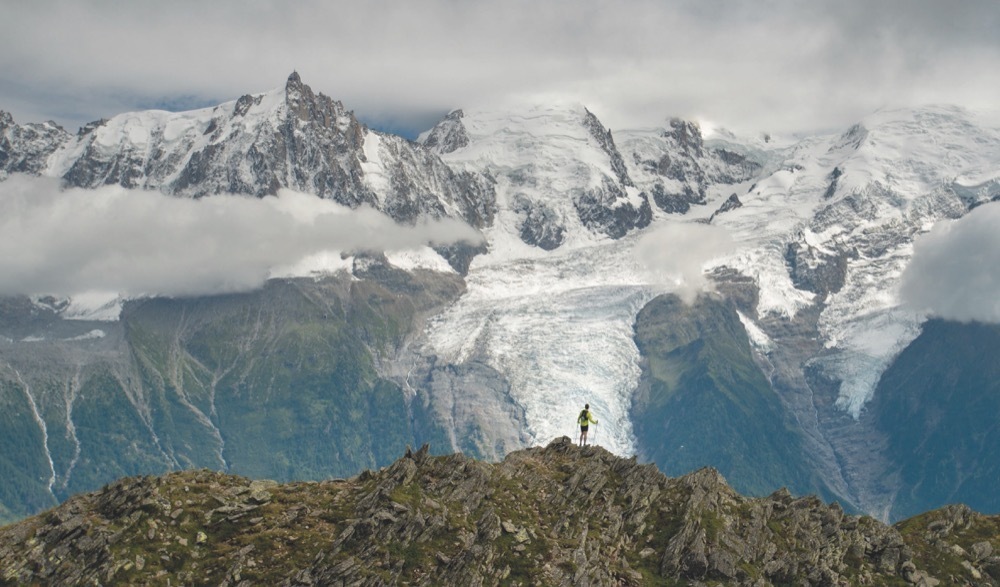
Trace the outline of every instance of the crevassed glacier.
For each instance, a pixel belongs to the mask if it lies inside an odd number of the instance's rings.
[[[635,453],[635,440],[629,414],[633,392],[640,378],[639,353],[633,339],[633,323],[638,312],[657,292],[637,262],[633,250],[635,240],[629,238],[533,258],[486,259],[474,265],[468,276],[468,291],[456,304],[429,324],[428,339],[435,355],[458,364],[474,356],[482,358],[508,378],[513,399],[524,408],[530,437],[535,444],[545,444],[555,437],[577,435],[576,418],[585,403],[589,403],[599,422],[591,436],[598,444],[621,456]]]

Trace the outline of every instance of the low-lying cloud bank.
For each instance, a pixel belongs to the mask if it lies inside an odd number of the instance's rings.
[[[730,253],[737,247],[730,234],[724,229],[710,225],[686,223],[670,223],[654,230],[643,236],[637,244],[636,251],[639,258],[653,273],[669,291],[673,291],[686,303],[691,304],[700,292],[711,290],[711,285],[704,273],[704,267],[712,260]]]
[[[72,295],[90,291],[114,291],[126,296],[151,295],[188,296],[252,290],[262,285],[275,268],[293,266],[303,259],[327,251],[376,250],[406,250],[461,241],[480,242],[480,233],[460,221],[448,219],[424,222],[411,227],[401,226],[385,215],[369,208],[352,210],[328,200],[288,190],[260,199],[225,194],[194,200],[112,186],[95,190],[61,189],[57,180],[19,176],[0,182],[0,295],[37,294]]]
[[[901,298],[908,306],[936,317],[953,320],[1000,323],[1000,203],[990,203],[975,209],[961,219],[937,223],[930,232],[914,240],[914,257],[902,275]]]

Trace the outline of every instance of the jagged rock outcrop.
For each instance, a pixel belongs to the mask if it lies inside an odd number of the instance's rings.
[[[796,288],[818,294],[824,298],[841,290],[845,283],[849,261],[858,258],[858,252],[854,250],[845,252],[831,251],[814,246],[802,239],[788,243],[785,258],[792,281]]]
[[[520,237],[523,242],[536,246],[545,250],[553,250],[559,247],[564,241],[566,229],[559,221],[558,214],[543,202],[534,202],[526,196],[518,194],[514,198],[514,211],[523,216],[520,226]]]
[[[616,146],[611,131],[605,128],[596,116],[588,110],[584,109],[585,114],[583,123],[589,133],[596,141],[608,159],[614,178],[604,176],[600,187],[586,190],[574,199],[574,204],[581,220],[586,227],[616,239],[621,238],[631,230],[648,226],[652,219],[652,211],[646,193],[629,194],[628,189],[636,187],[629,175],[623,158]]]
[[[743,205],[738,196],[734,192],[711,216],[709,220],[710,223],[716,216],[739,208]]]
[[[53,122],[40,123],[16,124],[12,116],[7,112],[0,110],[0,179],[12,173],[40,174],[44,170],[47,159],[54,151],[70,138],[70,134]]]
[[[633,199],[622,186],[605,176],[600,187],[585,190],[574,198],[574,205],[583,225],[596,232],[600,232],[614,239],[620,239],[631,230],[648,226],[652,218],[652,211],[645,193],[639,194]]]
[[[463,110],[457,109],[448,114],[445,118],[436,124],[423,141],[424,146],[439,154],[450,153],[469,144],[469,136],[461,121],[464,116]]]
[[[54,510],[0,530],[0,584],[172,583],[306,585],[348,584],[355,585],[643,585],[661,582],[684,585],[797,585],[934,584],[938,553],[958,558],[959,534],[983,530],[982,522],[995,520],[960,509],[944,511],[940,520],[907,522],[906,533],[920,535],[918,558],[901,533],[870,518],[845,515],[838,505],[827,505],[812,497],[795,498],[783,490],[765,498],[748,499],[732,491],[717,472],[707,468],[680,478],[667,478],[652,466],[614,456],[599,447],[579,448],[566,436],[546,446],[511,453],[502,463],[488,464],[457,455],[431,458],[426,447],[408,452],[388,468],[347,479],[281,485],[200,470],[155,477],[125,478],[95,493],[75,497]],[[967,547],[952,577],[970,585],[996,585],[995,529]]]
[[[735,184],[747,181],[759,175],[763,168],[762,164],[733,146],[707,146],[698,123],[675,118],[669,121],[669,128],[660,130],[656,135],[639,134],[628,137],[623,146],[623,151],[631,153],[631,170],[638,186],[647,191],[658,208],[670,214],[683,214],[688,212],[693,205],[705,205],[708,187],[717,184]]]

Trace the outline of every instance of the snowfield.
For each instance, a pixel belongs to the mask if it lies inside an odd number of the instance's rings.
[[[536,258],[478,259],[467,277],[468,291],[454,306],[433,321],[428,330],[432,351],[448,362],[461,363],[477,353],[510,380],[512,397],[525,409],[531,438],[542,445],[561,435],[577,435],[576,417],[587,402],[600,422],[596,427],[597,442],[617,454],[630,455],[636,451],[629,413],[632,394],[640,379],[639,354],[632,337],[635,315],[657,292],[634,253],[635,239],[614,240]]]

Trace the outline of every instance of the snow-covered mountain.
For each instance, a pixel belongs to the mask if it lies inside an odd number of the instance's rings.
[[[443,427],[451,448],[495,458],[510,450],[573,432],[575,414],[588,401],[599,416],[598,442],[619,454],[646,454],[654,439],[637,436],[633,425],[635,389],[648,377],[669,377],[668,361],[643,355],[635,343],[637,316],[654,298],[698,284],[682,267],[690,264],[711,278],[719,298],[733,305],[740,322],[733,329],[754,347],[755,359],[804,441],[808,464],[830,496],[888,518],[894,488],[879,479],[887,464],[864,413],[881,375],[918,334],[926,317],[902,307],[898,292],[901,275],[913,253],[913,240],[939,220],[960,217],[976,206],[1000,198],[1000,128],[970,111],[944,106],[878,112],[841,133],[797,139],[703,131],[695,122],[667,118],[661,128],[609,131],[586,106],[570,103],[524,104],[501,110],[468,108],[454,111],[414,142],[366,128],[341,104],[308,88],[294,73],[283,88],[188,113],[137,112],[94,123],[72,136],[52,123],[19,125],[0,113],[0,173],[47,175],[81,188],[117,184],[190,197],[226,192],[260,196],[288,187],[352,206],[370,205],[405,224],[424,217],[457,217],[483,231],[487,247],[461,255],[463,290],[433,295],[451,302],[405,315],[419,326],[373,360],[379,375],[405,392],[409,406]],[[346,263],[353,282],[398,285],[405,262],[388,257]],[[32,334],[22,329],[14,336],[1,331],[5,361],[24,360],[21,348]],[[733,241],[721,250],[702,241],[722,234]],[[407,296],[435,281],[421,272]],[[682,238],[661,236],[679,227],[698,227]],[[364,327],[359,340],[379,337]]]
[[[545,250],[592,241],[601,236],[620,238],[631,230],[647,226],[652,218],[648,195],[635,187],[611,134],[590,111],[578,104],[542,105],[528,104],[515,111],[454,111],[421,138],[425,145],[439,154],[452,167],[495,177],[499,215],[491,242],[502,247],[515,246],[516,240]]]
[[[588,189],[611,185],[644,208],[652,198],[651,230],[669,223],[709,222],[733,236],[735,251],[704,264],[721,282],[750,279],[755,302],[741,307],[744,325],[757,348],[761,363],[804,431],[820,471],[844,500],[883,513],[885,495],[871,489],[881,474],[877,460],[850,457],[867,437],[859,418],[883,371],[918,334],[925,317],[903,307],[897,293],[901,275],[912,254],[912,240],[939,220],[958,217],[1000,195],[1000,130],[970,112],[948,106],[878,112],[843,133],[791,141],[757,137],[742,139],[724,131],[705,138],[696,124],[672,119],[661,129],[617,132],[613,140],[584,108],[544,105],[509,113],[455,111],[426,135],[423,140],[459,169],[488,173],[497,179],[498,220],[486,230],[491,251],[473,262],[465,297],[431,324],[429,351],[459,363],[476,355],[510,379],[512,396],[522,405],[534,443],[567,432],[567,415],[589,400],[614,423],[602,442],[621,454],[633,453],[642,442],[632,436],[629,411],[642,360],[632,340],[631,326],[639,309],[652,297],[667,290],[637,259],[636,243],[647,221],[644,215],[628,235],[586,225],[578,197]],[[523,244],[553,250],[544,254]]]
[[[493,213],[492,187],[482,177],[455,172],[433,154],[400,137],[370,130],[339,102],[314,92],[294,72],[283,87],[262,94],[248,95],[215,107],[186,112],[146,111],[129,113],[90,123],[73,136],[51,123],[17,126],[6,113],[0,121],[4,159],[0,160],[0,173],[23,172],[62,178],[67,185],[90,188],[111,184],[130,188],[153,189],[180,196],[197,197],[220,193],[244,194],[254,196],[273,195],[279,188],[289,188],[334,200],[352,208],[366,203],[400,222],[412,222],[420,216],[461,218],[476,227],[489,223]]]

